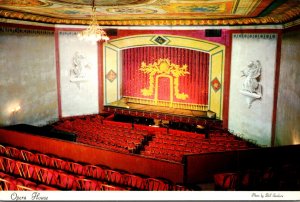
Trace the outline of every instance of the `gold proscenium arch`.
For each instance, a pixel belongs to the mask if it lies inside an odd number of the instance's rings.
[[[208,105],[204,106],[201,106],[190,103],[173,103],[173,107],[178,104],[185,105],[188,109],[195,110],[210,110],[216,113],[216,117],[222,120],[223,106],[224,76],[225,45],[209,41],[189,37],[174,35],[168,35],[162,34],[158,35],[152,34],[146,34],[144,35],[137,35],[115,39],[104,43],[104,60],[103,58],[104,75],[103,79],[104,83],[104,103],[107,104],[117,101],[121,98],[121,83],[122,77],[119,73],[121,69],[122,60],[120,52],[125,49],[147,46],[164,46],[182,48],[191,49],[197,51],[205,52],[210,55],[209,70],[209,86]],[[110,80],[105,76],[112,71],[116,73],[116,79]],[[151,103],[151,100],[144,99],[142,103]],[[170,81],[172,80],[174,86],[176,78],[171,76]],[[175,88],[171,87],[170,90]],[[169,104],[165,106],[170,106]]]

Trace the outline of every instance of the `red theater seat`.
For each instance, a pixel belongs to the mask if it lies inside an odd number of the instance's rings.
[[[21,151],[18,149],[14,147],[8,146],[6,146],[6,155],[11,158],[15,159],[19,159],[23,158],[21,156]]]
[[[16,161],[12,159],[5,157],[0,156],[0,167],[1,171],[2,171],[9,174],[17,174],[19,173],[17,168],[16,165]]]
[[[124,174],[123,175],[124,185],[132,188],[138,190],[144,190],[145,188],[145,182],[143,178],[139,176],[131,174],[126,174],[128,173]]]
[[[73,186],[76,185],[75,182],[75,177],[72,175],[66,173],[62,171],[54,171],[53,173],[53,177],[51,181],[51,184],[59,187],[62,189],[68,190],[72,190],[76,187]]]
[[[53,159],[49,156],[45,154],[39,153],[37,153],[36,156],[37,156],[38,164],[45,167],[51,167],[53,164]]]
[[[84,174],[84,166],[78,163],[74,162],[68,161],[65,166],[66,171],[68,171],[74,174],[80,175]]]
[[[99,182],[95,181],[97,180],[87,179],[82,179],[78,178],[80,179],[76,179],[75,184],[76,182],[76,190],[87,191],[94,191],[101,190],[99,186]]]
[[[37,178],[35,170],[35,165],[19,161],[17,161],[16,164],[16,166],[18,170],[18,175],[22,177],[22,178],[29,179],[37,179]]]
[[[37,155],[31,152],[32,151],[25,150],[21,150],[21,157],[22,161],[33,163],[39,163],[38,158],[37,160]]]
[[[100,166],[92,165],[86,165],[85,167],[84,165],[85,175],[88,177],[90,177],[101,180],[105,180],[106,178],[106,176],[105,169]]]
[[[147,178],[145,181],[146,186],[146,190],[153,191],[165,191],[169,190],[169,184],[168,184],[162,180],[154,178]]]
[[[59,170],[65,170],[67,165],[67,162],[64,160],[60,158],[56,157],[52,157],[51,156],[52,160],[53,165],[51,166]]]
[[[16,190],[16,185],[12,182],[8,180],[0,178],[0,191],[7,191]]]
[[[31,181],[27,180],[23,178],[17,178],[15,181],[16,187],[17,185],[17,190],[20,191],[32,191],[36,189],[37,184]]]
[[[106,179],[108,182],[120,185],[123,184],[123,180],[122,176],[124,176],[119,172],[115,170],[107,169],[105,171],[106,175]]]
[[[215,188],[218,190],[236,190],[238,185],[239,175],[238,173],[219,173],[214,175]]]
[[[40,183],[48,185],[50,185],[52,181],[52,179],[54,176],[54,171],[52,169],[44,168],[45,167],[36,166],[35,169],[37,177],[37,179]]]
[[[6,147],[0,144],[0,155],[6,155]]]

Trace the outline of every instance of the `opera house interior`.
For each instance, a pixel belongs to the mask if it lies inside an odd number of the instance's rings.
[[[298,83],[300,79],[300,0],[294,0],[21,0],[0,0],[0,190],[5,191],[60,191],[213,191],[300,191],[300,89]]]

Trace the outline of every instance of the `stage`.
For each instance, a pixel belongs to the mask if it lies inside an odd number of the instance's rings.
[[[192,110],[188,109],[182,109],[171,107],[160,106],[154,105],[140,104],[129,102],[125,99],[122,99],[104,106],[104,110],[109,113],[119,114],[132,116],[139,117],[151,118],[155,119],[166,120],[176,122],[181,122],[195,124],[204,126],[211,125],[209,126],[216,125],[220,126],[221,121],[215,118],[216,114],[211,111]]]

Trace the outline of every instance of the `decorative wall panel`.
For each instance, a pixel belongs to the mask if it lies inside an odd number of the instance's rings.
[[[261,145],[271,146],[272,122],[274,96],[276,51],[277,45],[277,34],[254,34],[250,33],[248,34],[233,34],[232,43],[232,50],[230,90],[229,111],[229,124],[228,128],[234,131],[234,133],[243,135],[247,139],[251,139]],[[255,100],[250,108],[247,101],[242,93],[244,79],[242,71],[249,65],[249,61],[256,61],[259,60],[263,68],[261,68],[260,83],[262,87],[262,92],[263,96],[259,99]]]
[[[78,40],[75,32],[68,32],[60,31],[58,37],[59,35],[59,49],[60,83],[61,99],[62,117],[81,115],[88,114],[93,114],[98,113],[98,74],[97,57],[98,59],[97,50],[97,44],[93,44],[83,41]],[[75,77],[74,72],[75,67],[82,70],[78,77]]]

